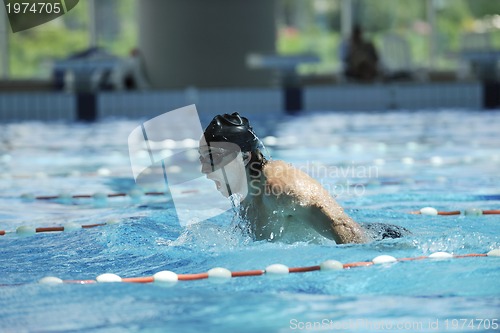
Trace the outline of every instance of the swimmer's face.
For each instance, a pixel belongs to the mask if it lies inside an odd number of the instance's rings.
[[[235,158],[238,152],[233,150],[229,150],[221,147],[206,146],[202,146],[199,148],[199,152],[200,156],[199,159],[202,166],[202,172],[205,174],[210,174],[232,162]]]
[[[218,191],[226,197],[229,197],[231,194],[238,193],[246,195],[247,190],[245,164],[244,166],[243,155],[239,149],[239,147],[231,143],[228,147],[226,142],[223,147],[211,144],[210,146],[200,146],[199,151],[200,157],[199,157],[202,167],[202,172],[207,175],[205,176],[214,182]]]

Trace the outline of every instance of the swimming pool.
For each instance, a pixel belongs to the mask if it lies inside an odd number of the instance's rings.
[[[325,260],[333,259],[346,263],[369,261],[382,254],[398,258],[428,256],[434,252],[445,251],[456,255],[487,252],[500,247],[500,221],[498,215],[471,216],[467,215],[433,216],[408,214],[428,205],[444,212],[474,208],[486,210],[500,208],[500,135],[500,113],[487,111],[435,110],[417,112],[352,113],[316,112],[295,117],[277,116],[249,116],[255,130],[264,140],[274,159],[283,159],[308,172],[322,183],[357,221],[392,223],[411,229],[413,236],[358,245],[336,245],[331,241],[284,243],[254,242],[231,227],[232,213],[228,212],[202,223],[181,228],[177,222],[172,201],[166,196],[114,197],[106,200],[89,198],[54,200],[34,200],[21,194],[30,192],[33,196],[127,192],[134,187],[127,147],[127,136],[142,121],[136,120],[105,120],[92,125],[82,124],[25,122],[0,125],[0,229],[8,232],[0,238],[0,321],[2,332],[285,332],[310,328],[346,332],[412,331],[453,332],[478,331],[494,328],[500,319],[500,259],[496,257],[475,257],[441,260],[428,259],[324,272],[317,271],[273,277],[263,276],[232,278],[223,283],[214,283],[211,279],[180,281],[172,287],[133,283],[45,285],[36,282],[44,276],[54,276],[66,280],[94,279],[102,273],[115,273],[122,277],[150,276],[164,269],[181,274],[205,272],[214,267],[224,267],[232,271],[258,270],[277,263],[293,267],[318,265]],[[14,233],[18,226],[53,227],[70,222],[85,225],[105,223],[111,221],[120,222],[73,232],[40,233],[27,237]]]

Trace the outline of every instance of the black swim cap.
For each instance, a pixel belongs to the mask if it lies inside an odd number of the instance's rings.
[[[252,127],[251,127],[247,118],[241,116],[236,112],[230,115],[229,114],[217,115],[210,123],[205,130],[204,136],[207,143],[214,142],[230,142],[238,145],[243,152],[254,151],[259,145],[260,141],[254,133]]]

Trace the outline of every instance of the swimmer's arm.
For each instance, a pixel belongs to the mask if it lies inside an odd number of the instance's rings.
[[[334,239],[338,244],[355,243],[366,243],[368,239],[362,227],[346,214],[343,209],[326,191],[325,195],[328,195],[327,202],[320,205],[315,205],[310,208],[319,212],[318,214],[327,220],[331,227],[334,235]]]
[[[296,208],[293,213],[298,215],[303,219],[307,221],[320,233],[331,232],[331,236],[338,244],[353,243],[363,243],[368,240],[361,226],[358,224],[345,213],[342,208],[318,182],[305,173],[281,161],[274,161],[272,166],[265,170],[267,181],[267,185],[272,191],[270,192],[277,195],[282,203],[287,202],[284,206]]]

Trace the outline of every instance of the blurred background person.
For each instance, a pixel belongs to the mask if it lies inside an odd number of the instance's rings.
[[[343,41],[340,47],[340,55],[343,65],[343,73],[346,78],[363,81],[372,81],[379,76],[379,58],[375,47],[372,42],[364,39],[362,29],[360,25],[356,24],[353,28],[352,33],[349,39]]]

